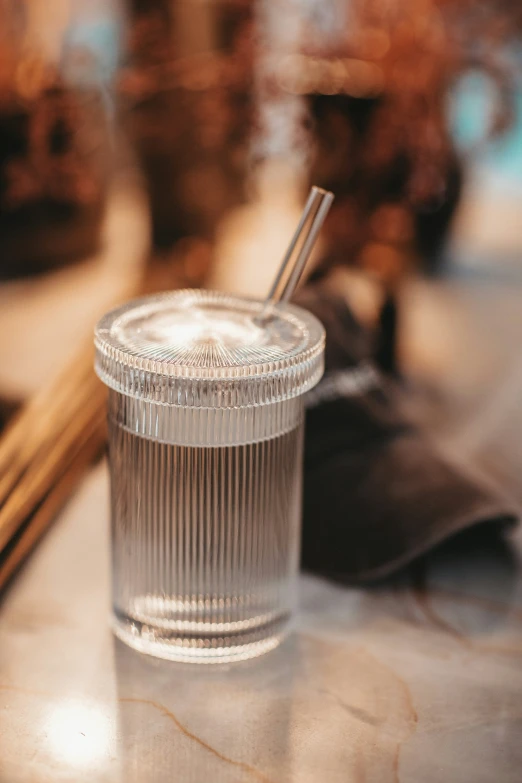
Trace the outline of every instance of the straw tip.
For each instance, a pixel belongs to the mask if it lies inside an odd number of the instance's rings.
[[[324,197],[329,197],[327,198],[332,199],[334,198],[334,194],[332,192],[318,186],[313,185],[312,190],[313,192],[319,194]]]

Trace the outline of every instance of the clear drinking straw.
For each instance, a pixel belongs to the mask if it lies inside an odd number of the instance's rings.
[[[320,230],[327,215],[334,198],[334,194],[319,187],[313,186],[292,239],[285,254],[265,302],[263,309],[256,320],[261,321],[266,320],[278,302],[285,302],[290,299],[301,277]],[[286,275],[286,281],[282,287],[281,284]],[[300,243],[300,248],[296,253],[296,249]]]

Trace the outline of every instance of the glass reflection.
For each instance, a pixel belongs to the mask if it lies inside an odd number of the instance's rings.
[[[289,748],[290,717],[296,669],[293,640],[289,640],[274,652],[253,661],[232,665],[178,665],[140,655],[116,640],[114,648],[118,695],[118,757],[121,763],[122,779],[127,783],[182,781],[186,783],[245,783],[291,779]]]

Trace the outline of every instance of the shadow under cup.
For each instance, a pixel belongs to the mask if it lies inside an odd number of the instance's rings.
[[[113,627],[117,637],[138,650],[164,658],[195,662],[222,662],[249,658],[276,647],[287,629],[295,601],[300,536],[303,435],[303,394],[317,383],[323,372],[324,330],[310,313],[291,305],[279,306],[268,318],[259,319],[263,303],[217,293],[190,290],[138,300],[106,315],[96,328],[97,373],[109,387],[109,445],[112,505]]]

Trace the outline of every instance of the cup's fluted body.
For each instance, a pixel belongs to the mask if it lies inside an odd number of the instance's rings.
[[[287,630],[295,603],[300,534],[304,393],[318,382],[323,370],[323,330],[316,318],[299,308],[286,305],[262,321],[255,320],[262,306],[259,302],[206,291],[184,291],[135,301],[103,317],[96,332],[97,372],[109,388],[109,455],[112,508],[113,629],[120,638],[138,650],[169,659],[205,662],[241,660],[274,648]]]

